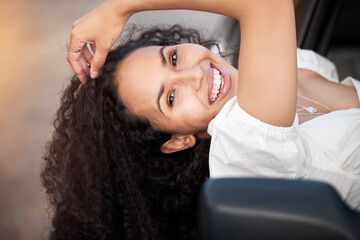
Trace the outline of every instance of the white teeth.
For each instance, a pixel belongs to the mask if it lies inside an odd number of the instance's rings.
[[[212,92],[213,95],[217,95],[219,93],[219,89],[213,89]]]
[[[217,69],[213,68],[213,85],[211,93],[211,102],[214,102],[218,97],[221,89],[222,89],[224,82],[224,81],[220,73]]]

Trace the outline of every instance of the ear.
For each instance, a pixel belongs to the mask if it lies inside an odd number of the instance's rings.
[[[161,146],[161,150],[162,152],[167,154],[172,153],[190,148],[194,146],[196,142],[196,139],[194,135],[173,135],[170,139]]]

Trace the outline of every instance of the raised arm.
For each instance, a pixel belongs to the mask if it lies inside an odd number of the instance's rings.
[[[180,9],[198,10],[222,14],[239,20],[241,32],[241,44],[239,58],[239,75],[237,95],[239,104],[246,112],[264,122],[279,126],[290,126],[294,120],[296,105],[297,79],[296,66],[296,42],[293,5],[291,0],[189,0],[108,0],[96,9],[74,23],[69,46],[71,50],[80,51],[76,53],[69,51],[68,60],[74,71],[81,81],[85,81],[85,76],[88,72],[87,63],[91,64],[92,77],[96,76],[102,66],[111,47],[119,37],[128,18],[134,13],[147,10]],[[86,46],[86,42],[92,44],[95,54],[93,58]]]

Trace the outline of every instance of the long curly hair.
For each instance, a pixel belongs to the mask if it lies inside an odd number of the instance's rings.
[[[197,30],[187,29],[176,25],[166,29],[154,28],[132,37],[109,53],[105,64],[98,78],[94,80],[88,79],[87,84],[82,85],[75,75],[64,91],[54,124],[55,129],[51,140],[47,145],[41,177],[42,183],[46,190],[52,210],[52,226],[50,232],[50,239],[199,239],[197,208],[198,194],[202,184],[209,175],[208,162],[209,140],[199,140],[194,148],[171,154],[163,154],[159,147],[172,136],[165,132],[155,131],[151,128],[148,120],[130,114],[122,103],[118,92],[114,75],[119,62],[135,49],[152,45],[172,45],[182,43],[195,43],[210,48],[217,46],[215,40],[204,40]]]

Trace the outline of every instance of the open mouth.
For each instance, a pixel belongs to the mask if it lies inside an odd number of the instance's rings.
[[[226,73],[224,70],[220,70],[219,67],[215,67],[212,63],[209,70],[211,75],[211,80],[209,85],[208,96],[210,104],[211,104],[220,99],[225,95],[224,91],[226,84]]]
[[[231,77],[229,72],[225,69],[219,66],[215,66],[215,65],[211,63],[209,69],[209,74],[211,77],[210,81],[209,79],[208,90],[208,100],[210,104],[212,104],[225,98],[230,91],[231,87]]]
[[[213,78],[213,82],[210,97],[210,102],[212,103],[216,101],[220,94],[223,88],[224,84],[224,80],[220,73],[217,69],[213,68],[212,67]]]

